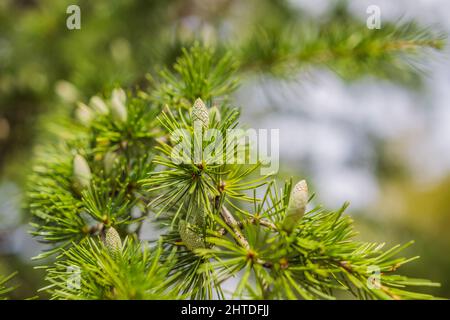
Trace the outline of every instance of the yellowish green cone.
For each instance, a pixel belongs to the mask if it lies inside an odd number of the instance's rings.
[[[199,121],[202,125],[202,127],[207,128],[209,125],[209,113],[207,108],[203,101],[199,98],[195,101],[195,102],[192,109],[191,117],[193,124],[197,121]]]
[[[184,220],[179,221],[179,233],[184,245],[190,250],[193,251],[196,249],[205,248],[205,245],[203,237],[194,231],[192,225]]]
[[[97,96],[94,96],[90,99],[89,104],[97,113],[102,114],[108,114],[109,112],[109,110],[106,104],[101,98]]]
[[[85,158],[78,154],[74,156],[73,165],[73,184],[75,189],[79,192],[80,192],[89,187],[91,182],[92,174],[89,166]]]
[[[88,106],[81,102],[78,102],[77,104],[77,108],[75,111],[76,118],[80,121],[83,125],[88,126],[94,118],[94,114],[93,112]]]
[[[126,102],[126,94],[124,90],[120,89],[114,89],[112,93],[111,102],[111,110],[114,117],[115,118],[120,121],[124,123],[127,119],[127,115]]]
[[[113,227],[109,227],[103,234],[102,236],[102,240],[105,246],[110,253],[111,255],[115,256],[120,253],[120,252],[122,248],[122,242],[120,236],[117,231]]]
[[[308,193],[308,187],[306,181],[302,180],[295,185],[292,191],[290,199],[286,213],[283,223],[283,229],[288,232],[292,232],[299,222],[303,216],[305,212],[309,196]]]

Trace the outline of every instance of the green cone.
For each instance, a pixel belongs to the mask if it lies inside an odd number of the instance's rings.
[[[192,109],[191,118],[193,123],[197,122],[195,121],[200,121],[202,125],[202,127],[207,128],[209,125],[209,113],[207,108],[203,101],[199,98],[195,102]]]
[[[126,121],[128,116],[127,111],[127,109],[125,105],[126,103],[126,94],[124,90],[120,89],[114,89],[112,93],[111,102],[111,110],[114,118],[122,122]]]
[[[79,193],[90,186],[90,183],[92,178],[92,174],[89,166],[85,158],[78,154],[74,156],[73,165],[73,186]]]
[[[308,193],[308,188],[307,184],[305,180],[302,180],[296,184],[293,189],[291,195],[286,213],[283,223],[283,229],[288,232],[292,232],[303,216],[305,212],[309,196]]]
[[[107,230],[102,233],[102,241],[105,246],[110,253],[114,256],[117,256],[120,252],[122,248],[122,242],[120,236],[116,230],[112,227],[109,227]]]
[[[189,250],[193,251],[196,249],[205,248],[205,245],[203,237],[194,230],[194,226],[182,219],[179,223],[179,233],[182,240],[184,244]]]

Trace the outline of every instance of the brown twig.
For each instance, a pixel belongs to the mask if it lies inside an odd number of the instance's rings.
[[[241,222],[238,222],[240,228],[243,228],[245,224],[251,224],[258,225],[258,224],[262,226],[273,230],[277,230],[277,229],[276,225],[269,221],[265,220],[263,220],[259,217],[254,216],[252,217],[247,219]]]
[[[254,252],[250,248],[248,241],[242,233],[241,229],[243,226],[243,222],[238,222],[231,213],[224,205],[220,212],[222,217],[227,225],[232,229],[235,234],[237,242],[244,248],[248,251],[248,257],[252,259],[254,262],[259,264],[266,268],[272,268],[273,266],[272,262],[265,261],[256,257]],[[264,220],[264,225],[271,228],[277,228],[271,223]],[[254,218],[247,220],[252,223],[260,222],[263,221]],[[226,235],[226,229],[223,228],[218,231],[221,235]]]
[[[221,210],[220,211],[222,217],[226,224],[234,231],[236,238],[237,242],[244,248],[248,250],[250,249],[250,246],[247,239],[245,237],[241,232],[239,224],[230,212],[225,206],[222,206]]]

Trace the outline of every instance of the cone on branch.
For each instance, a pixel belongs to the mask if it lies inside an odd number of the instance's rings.
[[[109,112],[109,110],[106,104],[101,98],[97,96],[94,96],[90,99],[89,104],[94,110],[100,114],[108,114]]]
[[[304,215],[309,196],[308,193],[308,188],[307,184],[305,180],[300,180],[294,187],[291,194],[288,206],[284,220],[282,226],[284,230],[288,232],[292,232],[299,222]]]
[[[73,158],[73,186],[78,193],[81,193],[85,189],[89,187],[92,179],[92,174],[88,163],[84,157],[78,154]]]
[[[75,111],[75,115],[78,120],[85,126],[89,125],[94,118],[94,114],[92,110],[85,104],[81,102],[77,102],[77,108]]]
[[[75,103],[80,96],[80,94],[76,86],[70,82],[63,80],[61,80],[56,82],[55,87],[55,91],[58,96],[66,103],[71,104],[71,103]]]
[[[51,251],[41,253],[38,258],[47,258],[59,252],[53,264],[47,267],[47,275],[50,285],[44,288],[55,298],[98,299],[160,298],[164,292],[175,298],[192,299],[209,299],[223,296],[223,282],[237,275],[240,280],[231,298],[280,299],[330,299],[341,296],[339,290],[369,299],[433,298],[429,295],[406,291],[403,287],[413,285],[433,286],[432,282],[388,274],[381,290],[371,290],[371,274],[366,268],[377,262],[383,270],[394,272],[402,262],[412,259],[388,255],[393,250],[397,252],[409,244],[384,251],[381,245],[357,241],[350,217],[343,215],[346,206],[336,210],[316,208],[304,218],[309,197],[307,183],[303,180],[280,191],[274,178],[256,176],[259,165],[247,161],[226,163],[209,161],[207,150],[211,142],[202,139],[210,125],[223,133],[239,128],[239,111],[228,102],[235,88],[232,74],[232,52],[216,62],[214,52],[195,47],[190,51],[184,51],[184,56],[141,96],[134,97],[117,88],[107,101],[94,96],[89,107],[94,115],[94,122],[82,130],[73,130],[71,125],[57,137],[58,144],[39,155],[29,186],[29,208],[33,215],[33,234],[53,247]],[[83,285],[80,289],[68,288],[67,281],[71,275],[66,269],[72,265],[83,266]],[[158,246],[147,251],[144,227],[150,226],[162,234]],[[218,108],[209,109],[198,96],[206,97],[207,101],[221,101],[222,120],[218,126]],[[195,152],[184,158],[174,151],[181,142]],[[155,146],[155,139],[166,140]],[[121,240],[122,231],[130,236]],[[232,144],[225,139],[223,148]],[[123,223],[121,230],[113,223]],[[161,116],[154,119],[166,105]]]
[[[126,95],[125,91],[119,88],[113,90],[111,100],[111,109],[113,117],[118,120],[124,123],[127,119],[127,115],[126,102]]]
[[[102,242],[112,256],[115,257],[121,252],[122,248],[122,242],[120,236],[116,230],[115,228],[111,227],[104,229],[101,235],[101,238]]]
[[[199,98],[195,101],[195,102],[192,109],[191,116],[192,122],[194,123],[198,121],[200,122],[203,128],[207,128],[209,125],[209,113],[207,108],[203,101]]]
[[[205,245],[203,237],[193,229],[196,228],[191,224],[185,221],[186,220],[181,220],[179,223],[179,227],[178,229],[181,239],[183,243],[189,250],[193,251],[197,249],[205,248]]]

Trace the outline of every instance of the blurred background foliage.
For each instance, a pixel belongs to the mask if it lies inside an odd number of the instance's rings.
[[[364,102],[344,113],[346,100],[336,98],[336,87],[350,88],[350,93],[361,92],[360,84],[380,87],[377,95],[393,90],[427,96],[427,77],[421,62],[429,58],[427,49],[419,52],[417,48],[443,49],[441,29],[424,28],[415,23],[384,20],[382,30],[369,30],[365,24],[365,10],[360,11],[342,1],[318,1],[319,14],[313,5],[303,1],[252,0],[246,1],[224,0],[121,0],[104,1],[32,0],[2,0],[0,4],[0,276],[18,271],[12,282],[20,286],[9,294],[14,298],[31,298],[42,285],[42,273],[34,269],[30,258],[38,252],[37,245],[27,234],[28,213],[21,206],[23,187],[28,172],[33,148],[37,141],[48,139],[43,128],[51,123],[59,113],[72,113],[76,101],[87,101],[90,96],[118,85],[151,89],[152,83],[149,79],[164,67],[170,67],[180,54],[183,47],[199,41],[217,48],[218,52],[230,50],[244,78],[236,94],[237,103],[243,107],[243,117],[254,127],[278,127],[295,139],[299,124],[308,141],[302,149],[302,138],[293,144],[286,138],[281,148],[281,175],[308,177],[318,195],[318,201],[330,206],[346,200],[357,203],[352,211],[363,239],[393,242],[417,241],[412,253],[423,257],[406,272],[443,283],[436,295],[450,297],[450,258],[446,253],[450,251],[450,167],[425,183],[416,177],[426,175],[420,166],[411,166],[409,160],[414,156],[405,145],[414,148],[414,139],[383,134],[384,126],[367,131],[363,120],[351,120],[354,113],[368,119],[373,111]],[[334,165],[332,150],[338,150],[346,169],[353,170],[363,167],[369,171],[376,187],[358,184],[339,166],[334,168],[342,174],[325,177]],[[351,148],[339,147],[339,141],[332,140],[333,130],[319,136],[315,130],[323,132],[324,124],[328,128],[341,127],[355,139]],[[68,5],[77,3],[81,9],[81,30],[67,30],[66,25]],[[357,185],[358,192],[343,194],[338,189],[347,184]],[[433,119],[433,109],[422,108],[418,117]],[[317,103],[306,96],[312,91],[326,97]],[[390,112],[380,107],[384,122],[389,123]],[[427,155],[427,166],[433,167],[436,154]],[[310,126],[315,116],[325,120],[314,128]],[[370,157],[356,154],[370,148]],[[320,114],[321,102],[336,109],[325,108]],[[365,202],[366,194],[373,193],[377,194]],[[327,80],[321,81],[324,68]],[[421,99],[411,98],[411,105]],[[309,82],[313,89],[304,88]]]

